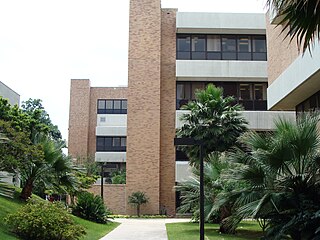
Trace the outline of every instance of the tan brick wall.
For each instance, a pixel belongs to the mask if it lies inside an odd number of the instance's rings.
[[[160,159],[160,209],[165,209],[168,215],[175,215],[175,194],[174,190],[175,180],[175,148],[173,142],[175,135],[175,123],[176,101],[175,103],[176,95],[176,78],[175,74],[176,52],[176,9],[162,9],[161,36],[161,109],[160,113],[161,119],[161,136],[160,140],[161,144]]]
[[[95,132],[97,124],[97,100],[100,99],[127,99],[127,88],[125,87],[120,87],[114,88],[110,87],[92,87],[90,93],[90,118],[89,122],[88,147],[88,151],[89,155],[94,156],[94,154],[96,150],[96,137]]]
[[[128,103],[127,153],[127,191],[126,200],[134,191],[144,191],[149,198],[149,202],[142,211],[142,214],[155,214],[159,213],[160,186],[159,170],[160,166],[160,56],[161,44],[160,39],[161,21],[160,0],[130,0],[129,44]],[[127,214],[134,214],[134,208],[128,207]]]
[[[281,26],[276,27],[276,25],[270,24],[269,18],[267,16],[266,21],[267,40],[268,62],[268,84],[270,85],[274,80],[278,78],[283,71],[296,59],[299,54],[297,45],[296,40],[290,41],[290,35],[288,38],[284,38],[288,31],[284,31],[282,34],[283,27]]]
[[[69,119],[69,125],[68,148],[68,153],[74,157],[86,157],[88,153],[88,142],[89,120],[89,116],[90,94],[90,80],[71,80],[70,96]]]
[[[97,121],[97,99],[127,99],[127,88],[125,87],[110,88],[106,87],[90,87],[90,80],[71,80],[70,102],[69,123],[69,131],[68,150],[71,155],[75,157],[91,157],[93,160],[96,148],[96,139],[95,132]]]
[[[125,196],[126,186],[123,184],[105,184],[103,189],[104,201],[105,205],[114,213],[112,214],[126,214],[126,200]],[[101,186],[99,185],[93,185],[88,191],[96,195],[101,195]]]

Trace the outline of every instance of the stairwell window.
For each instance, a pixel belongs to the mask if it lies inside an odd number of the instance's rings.
[[[97,136],[96,141],[96,151],[99,152],[125,152],[126,150],[126,137],[124,136]]]
[[[97,103],[97,113],[100,114],[127,114],[127,100],[125,99],[99,99]]]

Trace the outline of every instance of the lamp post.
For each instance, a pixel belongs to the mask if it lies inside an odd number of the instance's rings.
[[[101,174],[100,172],[101,178],[101,197],[103,201],[104,199],[103,200],[104,195],[103,197],[103,191],[104,191],[103,187],[104,183],[103,185],[104,171],[104,164],[102,161],[101,166]]]
[[[199,200],[200,210],[200,217],[199,221],[200,233],[200,240],[204,240],[204,180],[203,165],[204,167],[203,158],[203,142],[198,140],[196,140],[193,138],[175,138],[174,141],[174,145],[177,146],[194,146],[196,145],[200,147],[200,151],[199,155],[200,161],[200,196]]]

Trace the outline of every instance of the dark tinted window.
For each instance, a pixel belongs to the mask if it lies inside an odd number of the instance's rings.
[[[246,110],[267,110],[267,90],[267,83],[233,82],[177,82],[177,94],[176,105],[177,109],[179,109],[190,101],[195,99],[195,95],[196,89],[204,89],[207,84],[211,83],[218,87],[223,88],[223,92],[224,96],[233,96],[235,100],[234,103],[239,103],[243,105]]]
[[[177,34],[177,59],[184,60],[192,59],[193,60],[244,60],[249,61],[251,60],[266,61],[267,56],[266,47],[266,37],[263,35],[226,35],[210,34],[206,35],[192,34]]]
[[[100,114],[126,114],[127,112],[127,100],[123,99],[119,100],[109,99],[99,99],[97,103],[97,113]]]
[[[126,151],[126,137],[121,137],[103,136],[97,136],[96,141],[96,151],[99,152],[121,152]]]

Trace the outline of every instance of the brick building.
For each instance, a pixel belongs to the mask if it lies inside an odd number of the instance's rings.
[[[320,48],[319,41],[316,39],[313,47],[312,47],[303,54],[300,52],[295,40],[290,42],[289,38],[283,39],[287,33],[287,30],[283,31],[283,27],[275,27],[279,20],[276,16],[272,16],[267,20],[268,52],[268,80],[269,84],[268,93],[268,109],[275,110],[294,110],[298,112],[320,110]]]
[[[243,113],[248,120],[250,128],[259,131],[265,131],[273,128],[273,119],[281,115],[294,118],[295,112],[267,111],[267,64],[266,23],[264,14],[204,13],[187,13],[179,12],[175,9],[161,9],[159,0],[130,0],[129,57],[128,88],[98,88],[90,87],[90,80],[71,80],[69,132],[69,153],[74,157],[94,156],[95,161],[107,164],[106,174],[115,169],[126,169],[126,185],[104,184],[105,203],[113,212],[121,214],[131,214],[135,212],[127,203],[128,196],[134,191],[144,191],[149,198],[149,203],[142,207],[142,213],[153,214],[166,213],[174,216],[176,207],[176,194],[173,189],[176,183],[184,181],[189,175],[187,158],[180,152],[176,151],[173,142],[176,129],[182,124],[178,117],[184,112],[179,108],[194,97],[195,89],[203,89],[207,83],[211,83],[224,88],[225,95],[233,95],[245,109]],[[100,195],[100,185],[95,185],[91,190]]]

